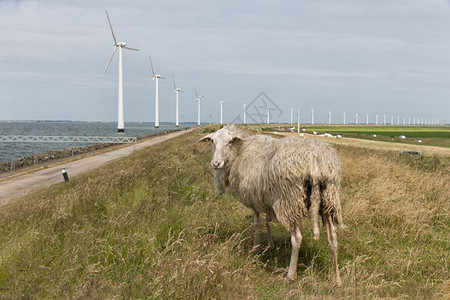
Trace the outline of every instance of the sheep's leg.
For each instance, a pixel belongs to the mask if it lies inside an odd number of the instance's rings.
[[[341,280],[339,272],[338,261],[337,257],[338,253],[338,243],[336,231],[332,218],[328,213],[324,213],[322,216],[324,224],[325,224],[326,228],[329,246],[330,251],[332,258],[332,264],[334,275],[332,283],[336,286],[341,286],[342,283]]]
[[[319,228],[319,221],[318,217],[319,213],[321,198],[320,193],[320,189],[318,185],[313,185],[310,197],[311,203],[309,210],[310,221],[312,226],[313,234],[313,239],[317,241],[319,238],[320,233]]]
[[[261,226],[260,221],[259,214],[257,211],[253,210],[253,218],[254,232],[254,236],[253,251],[259,248],[260,246],[260,238]]]
[[[266,216],[266,225],[268,237],[268,241],[269,249],[272,250],[275,248],[274,245],[272,234],[272,231],[270,223],[272,220],[270,213],[267,213]]]
[[[300,247],[302,239],[302,237],[301,233],[297,224],[296,224],[292,226],[290,230],[291,234],[291,243],[292,247],[290,263],[287,275],[287,279],[290,281],[294,281],[296,279],[297,273],[297,268],[299,252]]]

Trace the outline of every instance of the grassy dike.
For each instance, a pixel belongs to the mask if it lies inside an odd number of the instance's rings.
[[[219,198],[214,193],[210,166],[211,144],[195,143],[204,133],[199,129],[193,132],[143,150],[103,167],[40,191],[0,208],[0,299],[241,299],[320,299],[334,297],[344,299],[390,298],[437,299],[450,295],[450,220],[449,169],[435,161],[409,159],[395,153],[343,146],[336,146],[343,165],[342,197],[344,220],[348,228],[339,233],[339,258],[343,287],[334,290],[330,285],[331,265],[324,227],[319,243],[312,240],[309,222],[302,222],[303,241],[299,262],[299,279],[291,285],[283,281],[283,269],[288,265],[290,250],[289,233],[277,223],[273,225],[276,251],[249,255],[252,244],[252,213],[229,195]]]

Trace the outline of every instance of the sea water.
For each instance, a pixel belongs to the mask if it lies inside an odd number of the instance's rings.
[[[194,126],[194,123],[183,123],[177,128],[174,123],[160,123],[159,128],[155,128],[153,123],[125,123],[125,133],[117,133],[117,123],[109,122],[54,121],[0,121],[0,136],[15,136],[19,135],[26,136],[102,136],[114,137],[118,136],[125,137],[138,137],[156,134]],[[53,150],[68,149],[75,147],[89,146],[96,143],[81,143],[63,142],[59,143],[49,142],[0,142],[0,162],[4,162],[21,159],[23,157],[33,155],[47,151]]]

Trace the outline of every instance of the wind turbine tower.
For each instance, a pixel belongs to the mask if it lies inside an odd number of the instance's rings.
[[[293,108],[291,108],[290,111],[291,112],[290,119],[290,124],[293,124]]]
[[[345,126],[346,122],[346,112],[344,112],[343,115],[343,123]]]
[[[175,81],[173,76],[174,93],[176,94],[176,127],[180,126],[179,125],[179,92],[184,92],[181,89],[176,86]]]
[[[219,101],[220,107],[220,124],[223,124],[223,105],[224,101],[222,100]]]
[[[247,105],[245,104],[243,104],[243,123],[246,124],[246,109]]]
[[[117,49],[119,49],[119,58],[118,81],[118,132],[124,132],[124,120],[123,97],[123,83],[122,60],[122,48],[135,51],[139,51],[139,49],[128,47],[126,42],[117,42],[109,16],[107,10],[105,10],[108,21],[111,31],[114,42],[114,47],[111,55],[106,65],[104,72],[106,72],[113,57]]]
[[[152,83],[151,81],[150,90],[153,84],[153,81],[155,81],[155,128],[159,128],[159,89],[158,91],[159,86],[158,79],[165,79],[160,74],[156,74],[152,63],[151,57],[149,57],[151,65],[153,76]]]
[[[266,108],[267,110],[267,124],[270,124],[270,108],[268,104]]]
[[[300,133],[300,109],[298,109],[297,114],[297,132]]]
[[[312,116],[311,121],[312,126],[314,123],[314,109],[312,109],[311,112]]]
[[[331,124],[331,114],[332,116],[331,110],[329,110],[328,117],[328,124]]]
[[[200,115],[201,111],[200,106],[201,98],[204,96],[199,95],[197,91],[196,92],[196,88],[193,89],[195,89],[196,97],[198,101],[198,125],[199,127],[201,122],[200,119]]]

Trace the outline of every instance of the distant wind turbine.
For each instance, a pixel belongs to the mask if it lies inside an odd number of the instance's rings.
[[[247,104],[243,104],[243,123],[246,124],[246,110]]]
[[[193,88],[195,89],[196,97],[198,101],[198,124],[200,127],[200,115],[201,111],[200,106],[201,98],[204,96],[199,95],[196,89],[197,88]]]
[[[314,109],[311,110],[312,115],[311,122],[312,126],[314,123]]]
[[[223,105],[224,101],[222,100],[219,101],[220,107],[220,124],[223,124]]]
[[[268,104],[266,108],[267,110],[267,124],[270,124],[270,109],[271,109]]]
[[[175,81],[173,76],[174,93],[176,94],[176,125],[178,128],[179,124],[179,92],[184,92],[181,89],[176,86]]]
[[[291,111],[290,120],[290,124],[293,124],[293,110],[295,109],[291,108],[290,111]]]
[[[152,63],[151,57],[149,55],[150,64],[151,62],[151,67],[153,75],[152,81],[150,86],[150,90],[152,88],[154,80],[156,82],[155,85],[155,127],[158,128],[159,128],[159,94],[158,87],[159,89],[158,79],[165,79],[160,74],[156,74]]]
[[[113,57],[117,49],[119,49],[119,59],[118,82],[118,132],[124,132],[124,120],[123,97],[123,83],[122,60],[122,48],[135,51],[139,51],[139,49],[132,48],[127,46],[127,43],[123,42],[117,42],[109,16],[107,10],[105,10],[108,21],[111,31],[114,42],[114,47],[111,55],[106,65],[104,72],[106,72]]]

